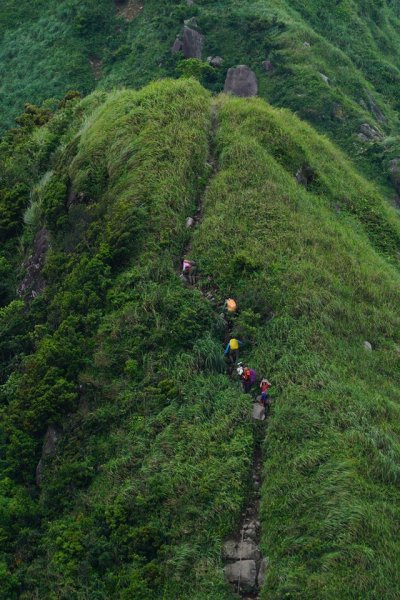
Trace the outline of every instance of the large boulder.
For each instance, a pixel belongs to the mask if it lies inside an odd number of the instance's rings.
[[[257,79],[255,74],[247,65],[241,65],[229,69],[227,75],[224,88],[225,93],[229,93],[241,97],[252,97],[257,95],[258,89]]]
[[[182,50],[185,58],[194,58],[201,59],[202,55],[202,51],[204,42],[204,37],[201,33],[194,29],[185,25],[183,30],[182,41]]]
[[[183,46],[182,40],[181,40],[178,38],[177,37],[174,43],[171,48],[171,52],[174,53],[176,53],[182,50]]]
[[[243,591],[252,592],[256,587],[257,571],[256,562],[253,560],[241,560],[225,566],[224,571],[226,579],[232,584],[236,584],[240,583],[240,587]]]
[[[264,406],[259,403],[254,403],[253,406],[253,411],[252,415],[253,419],[260,420],[262,421],[265,420],[265,410]]]
[[[219,68],[222,67],[223,63],[224,62],[222,57],[218,56],[209,56],[207,59],[207,63],[211,66],[215,68]]]
[[[231,541],[227,541],[224,546],[224,554],[227,559],[232,560],[258,560],[260,557],[260,552],[256,544],[250,538],[249,540],[239,541],[241,542]]]
[[[358,136],[361,141],[379,141],[383,139],[383,135],[379,130],[367,123],[365,123],[360,126],[360,130]]]

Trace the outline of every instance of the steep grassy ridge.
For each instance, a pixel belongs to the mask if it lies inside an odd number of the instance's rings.
[[[14,296],[12,282],[5,285],[0,312],[1,400],[0,469],[1,596],[4,600],[44,598],[228,600],[233,596],[222,576],[222,543],[237,527],[246,499],[254,442],[249,400],[225,374],[222,352],[227,331],[218,313],[201,293],[211,289],[219,302],[233,294],[242,307],[234,329],[245,341],[244,358],[273,382],[274,407],[264,444],[264,483],[262,495],[262,550],[271,562],[261,597],[272,600],[291,598],[323,600],[396,598],[399,587],[399,363],[400,221],[376,188],[361,177],[333,144],[285,110],[272,108],[260,100],[217,99],[216,176],[207,163],[211,146],[211,99],[209,93],[193,80],[164,80],[137,91],[97,92],[84,99],[66,98],[55,113],[30,107],[0,147],[0,159],[5,175],[0,228],[8,269],[22,260],[18,248],[30,254],[37,232],[48,230],[51,241],[44,268],[45,290],[28,304]],[[200,289],[184,287],[177,274],[178,261],[187,246],[201,269]],[[48,426],[56,427],[60,435],[55,455],[44,459],[42,479],[36,486],[35,472]],[[184,223],[204,193],[204,220],[191,236]],[[307,187],[298,184],[294,175],[305,166],[313,173]],[[364,349],[365,339],[373,345],[372,353]]]
[[[1,327],[8,337],[1,340],[13,374],[1,388],[3,428],[1,441],[2,463],[2,598],[143,598],[231,598],[221,572],[221,541],[235,525],[245,498],[253,443],[246,398],[225,378],[220,350],[225,333],[218,318],[198,291],[186,289],[176,275],[175,262],[188,238],[184,220],[204,187],[210,123],[210,98],[197,83],[164,81],[138,92],[124,91],[110,95],[78,128],[75,121],[64,135],[61,151],[55,155],[55,170],[45,178],[35,198],[36,228],[47,226],[52,232],[51,250],[46,261],[46,292],[32,303],[27,315],[23,302],[15,301],[1,312]],[[47,460],[40,490],[34,488],[34,476],[44,434],[50,424],[63,430],[55,458]],[[99,98],[88,98],[74,108],[76,123]],[[31,353],[21,357],[23,336],[32,339]]]
[[[400,495],[398,490],[400,458],[399,400],[400,279],[398,268],[385,259],[386,246],[377,244],[373,227],[391,230],[389,246],[399,252],[398,221],[386,212],[384,203],[370,185],[360,180],[327,141],[319,139],[308,129],[308,160],[315,166],[317,179],[322,178],[318,191],[306,191],[294,181],[293,166],[303,159],[301,149],[305,127],[285,112],[277,112],[262,102],[221,99],[217,142],[220,153],[220,172],[210,186],[206,197],[204,221],[195,236],[192,255],[198,259],[205,277],[210,274],[223,295],[235,292],[243,311],[237,326],[254,342],[248,361],[273,382],[274,408],[266,438],[262,511],[263,551],[271,560],[262,598],[347,599],[397,598],[399,586],[399,555]],[[358,192],[352,203],[341,207],[342,190],[354,187]],[[364,339],[371,342],[374,350],[369,354],[363,346]],[[374,197],[373,209],[368,199]]]

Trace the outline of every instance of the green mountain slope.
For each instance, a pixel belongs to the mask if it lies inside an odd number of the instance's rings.
[[[20,121],[23,126],[5,136],[0,151],[4,179],[0,228],[5,278],[0,317],[1,389],[1,598],[229,599],[235,597],[223,577],[222,543],[236,529],[247,501],[254,447],[263,436],[262,549],[270,564],[260,598],[349,599],[397,598],[399,586],[399,466],[400,220],[377,188],[362,177],[334,145],[288,111],[271,107],[260,99],[242,100],[221,96],[215,99],[194,80],[156,82],[140,91],[96,92],[84,99],[66,97],[54,114],[30,106]],[[229,294],[237,297],[241,310],[233,329],[245,342],[243,357],[273,382],[274,406],[266,431],[257,429],[250,417],[251,401],[226,374],[222,354],[228,332],[218,308]],[[180,258],[185,252],[199,264],[199,283],[187,288],[179,277]],[[18,276],[29,302],[15,297],[13,268],[21,262],[21,245],[27,259]],[[295,175],[305,166],[313,174],[307,186],[297,183]],[[200,206],[202,219],[193,232],[184,225]],[[39,261],[38,240],[50,239]],[[53,437],[53,448],[43,448],[44,435]]]
[[[223,67],[208,75],[207,85],[214,91],[221,92],[227,69],[232,66],[245,63],[256,71],[259,81],[260,95],[276,106],[288,107],[339,143],[366,172],[384,184],[388,183],[388,161],[399,156],[399,128],[398,119],[400,71],[398,67],[400,50],[398,6],[391,0],[344,0],[336,3],[292,0],[276,1],[199,0],[189,7],[185,0],[110,1],[70,0],[33,3],[7,0],[0,9],[0,69],[1,81],[0,110],[3,126],[10,126],[14,117],[21,111],[25,102],[39,103],[50,97],[62,97],[67,89],[76,89],[85,94],[96,87],[108,90],[123,86],[139,88],[156,78],[178,75],[182,53],[171,54],[172,44],[182,29],[184,20],[195,17],[200,31],[204,34],[204,59],[209,55],[221,55],[224,60]],[[370,125],[367,137],[360,140],[361,125]],[[266,59],[272,63],[273,72],[266,73],[262,64]],[[127,21],[121,14],[126,8],[133,19]]]

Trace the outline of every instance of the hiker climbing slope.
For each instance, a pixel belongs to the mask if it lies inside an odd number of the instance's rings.
[[[188,260],[186,256],[183,257],[182,266],[182,275],[187,282],[188,283],[192,285],[196,284],[196,265],[194,261],[190,260]]]
[[[236,338],[232,337],[228,343],[225,349],[224,355],[228,357],[229,362],[232,364],[236,363],[239,357],[239,348],[243,345],[242,341]]]
[[[255,370],[244,365],[243,372],[241,377],[243,388],[244,393],[249,393],[254,385],[255,385],[257,378],[257,374]]]

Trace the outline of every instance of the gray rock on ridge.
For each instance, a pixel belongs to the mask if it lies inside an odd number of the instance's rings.
[[[258,560],[260,557],[260,552],[256,544],[251,540],[241,541],[238,543],[234,541],[227,541],[224,546],[224,553],[226,558],[230,560]]]
[[[223,64],[223,58],[219,56],[209,56],[207,59],[207,63],[211,66],[215,68],[220,68]]]
[[[229,69],[227,75],[224,88],[224,93],[229,93],[241,97],[253,97],[257,95],[258,89],[257,79],[255,74],[247,65],[241,65]]]
[[[265,420],[265,411],[264,406],[263,406],[259,403],[254,403],[253,406],[253,410],[252,415],[253,419],[262,421]]]
[[[204,41],[204,37],[201,33],[194,29],[185,25],[183,30],[182,41],[182,50],[185,58],[194,58],[201,59]]]
[[[190,17],[192,18],[186,19],[184,21],[184,25],[190,28],[194,28],[197,29],[198,27],[197,19],[194,17]]]
[[[380,131],[369,124],[365,123],[360,126],[360,128],[358,136],[361,141],[379,141],[383,139],[383,135]]]
[[[172,53],[176,53],[182,50],[183,45],[182,40],[181,40],[178,38],[177,37],[174,43],[171,48],[171,51]]]
[[[230,583],[236,584],[240,581],[240,587],[245,591],[253,591],[256,586],[257,573],[256,562],[253,560],[241,560],[225,566],[224,570],[225,576]]]

